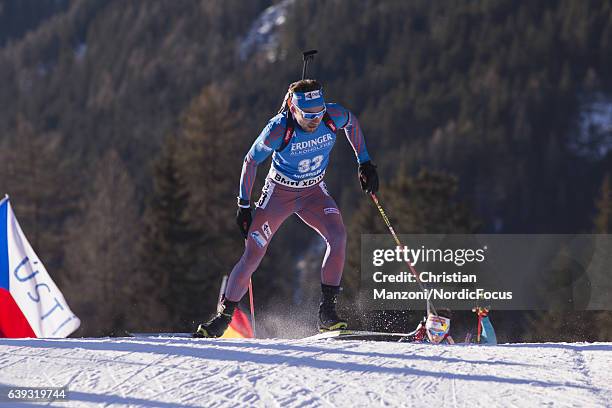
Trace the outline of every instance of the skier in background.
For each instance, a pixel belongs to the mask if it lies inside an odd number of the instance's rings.
[[[238,303],[247,291],[250,277],[259,265],[274,234],[286,218],[295,214],[324,238],[327,246],[321,269],[321,296],[318,327],[320,331],[345,329],[348,323],[337,315],[336,306],[345,259],[346,232],[338,206],[328,192],[323,179],[338,129],[343,129],[355,153],[358,163],[358,174],[362,189],[369,194],[378,191],[378,177],[375,165],[371,162],[357,117],[339,104],[324,102],[322,85],[316,80],[304,79],[291,84],[279,113],[270,120],[245,156],[240,181],[236,221],[245,240],[245,251],[231,272],[226,289],[218,308],[216,316],[206,323],[200,324],[193,336],[200,337],[220,337],[227,328]],[[252,212],[250,199],[258,165],[267,159],[272,154],[272,163],[259,199]]]
[[[437,344],[455,344],[454,340],[450,335],[450,328],[452,312],[448,309],[438,309],[436,315],[431,313],[418,325],[417,329],[401,340],[403,342],[419,342]],[[473,311],[477,314],[481,332],[479,338],[475,341],[480,344],[485,344],[496,345],[497,341],[495,332],[488,316],[489,309],[484,307],[476,307]],[[464,342],[469,343],[472,335],[468,334]]]

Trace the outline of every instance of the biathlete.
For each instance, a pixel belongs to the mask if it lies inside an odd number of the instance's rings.
[[[431,313],[416,327],[418,328],[400,341],[405,342],[426,343],[439,344],[455,344],[454,340],[450,335],[451,311],[447,309],[439,309],[436,314]],[[472,310],[477,314],[479,327],[478,329],[480,333],[475,342],[481,344],[496,345],[497,341],[496,335],[489,317],[488,318],[489,308],[477,307]],[[471,342],[471,335],[466,336],[465,343]]]
[[[285,219],[294,214],[323,237],[327,246],[321,269],[321,295],[318,326],[321,331],[345,329],[348,323],[337,315],[336,306],[345,259],[346,233],[340,211],[336,203],[327,190],[323,180],[331,151],[336,140],[336,130],[343,129],[355,153],[358,163],[358,174],[362,189],[369,194],[378,191],[378,177],[375,165],[371,162],[357,117],[339,104],[325,103],[321,84],[317,80],[303,79],[290,85],[280,112],[270,120],[253,144],[244,159],[240,181],[236,221],[245,239],[245,251],[231,272],[226,289],[215,316],[209,321],[198,326],[194,337],[221,337],[228,327],[238,303],[247,291],[250,277],[260,263],[273,236]],[[271,155],[272,161],[261,195],[252,213],[250,202],[251,193],[258,166]]]

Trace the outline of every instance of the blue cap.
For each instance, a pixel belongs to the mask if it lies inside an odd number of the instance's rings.
[[[324,106],[325,103],[323,97],[323,90],[323,89],[306,92],[293,92],[292,103],[301,109],[316,107],[320,106]]]

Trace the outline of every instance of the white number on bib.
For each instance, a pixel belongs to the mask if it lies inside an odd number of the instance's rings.
[[[315,157],[312,160],[313,165],[312,166],[309,171],[313,171],[317,169],[321,166],[323,159],[323,155],[319,155]]]
[[[298,171],[301,173],[305,173],[310,171],[314,171],[320,167],[323,161],[323,155],[320,155],[316,156],[312,159],[305,159],[299,162],[298,165]]]
[[[310,160],[308,159],[307,159],[300,161],[298,164],[298,170],[300,173],[304,173],[309,171],[310,167]]]

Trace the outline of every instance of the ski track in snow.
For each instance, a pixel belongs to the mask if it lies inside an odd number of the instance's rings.
[[[510,344],[495,346],[460,345],[452,346],[352,341],[263,339],[253,340],[199,340],[176,338],[105,338],[101,339],[0,339],[0,385],[49,387],[68,385],[71,400],[40,404],[36,406],[69,407],[329,407],[410,407],[432,406],[455,407],[612,407],[609,397],[612,391],[612,343],[580,343]],[[34,406],[12,402],[11,407]]]

